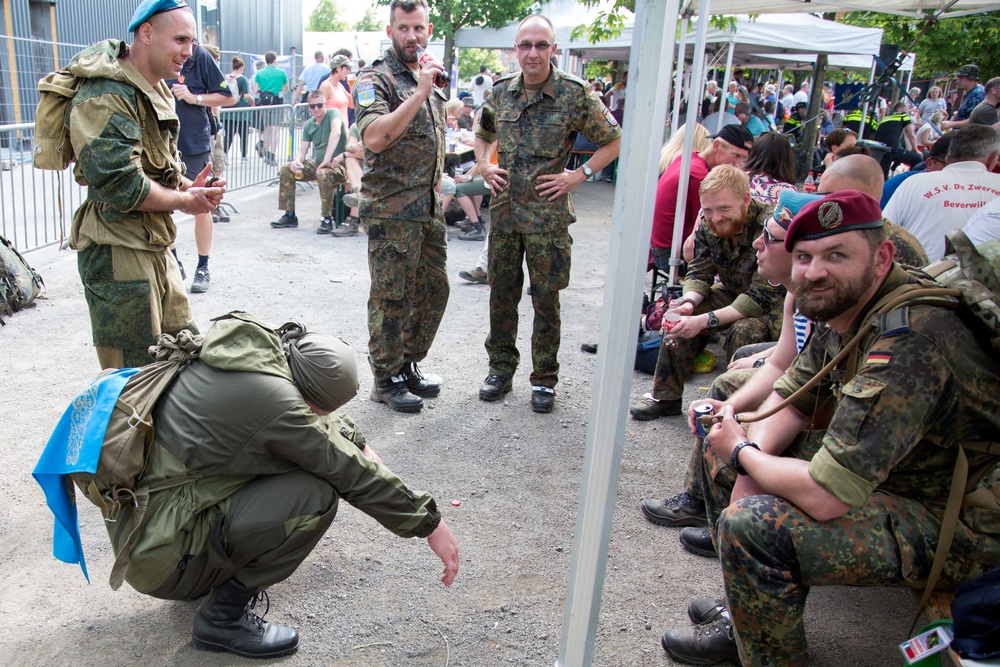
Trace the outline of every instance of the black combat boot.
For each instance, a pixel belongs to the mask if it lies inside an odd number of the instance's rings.
[[[200,607],[194,621],[193,634],[193,645],[199,649],[216,652],[228,651],[246,657],[257,658],[282,656],[296,652],[300,638],[293,628],[264,620],[269,602],[265,591],[246,587],[234,579],[230,579],[213,590]],[[258,615],[252,611],[259,600],[265,601],[264,614]]]
[[[410,393],[423,398],[430,398],[437,397],[440,392],[442,382],[442,378],[436,375],[424,375],[420,370],[415,362],[406,362],[398,374],[406,377],[405,384]]]
[[[401,371],[395,375],[375,375],[375,381],[372,387],[370,397],[372,401],[385,403],[396,411],[408,413],[415,413],[421,410],[423,403],[422,398],[410,392],[407,386],[407,376]]]

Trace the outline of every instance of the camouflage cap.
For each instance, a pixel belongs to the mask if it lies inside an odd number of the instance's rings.
[[[345,65],[350,66],[351,62],[350,58],[342,54],[340,54],[331,58],[329,66],[332,70]]]
[[[980,70],[978,66],[974,64],[967,64],[960,67],[954,76],[959,77],[964,77],[969,79],[979,81]]]
[[[806,204],[793,219],[785,239],[785,250],[791,252],[796,241],[801,240],[813,240],[845,232],[879,228],[883,226],[882,212],[878,202],[864,193],[852,190],[844,190],[826,195],[821,199]]]

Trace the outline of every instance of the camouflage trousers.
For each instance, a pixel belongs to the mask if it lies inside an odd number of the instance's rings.
[[[93,244],[78,252],[78,269],[85,292],[92,328],[93,340],[102,369],[142,366],[152,361],[147,350],[162,333],[175,333],[183,329],[198,333],[175,259],[169,251],[142,251],[124,247]]]
[[[702,461],[708,518],[720,557],[727,602],[734,625],[743,666],[798,667],[808,663],[803,618],[806,599],[811,586],[920,586],[927,578],[940,528],[940,519],[920,502],[876,490],[863,505],[829,521],[817,521],[784,499],[769,495],[750,496],[730,504],[733,472],[712,453],[707,451]],[[953,550],[941,580],[944,587],[991,569],[991,564],[960,556]],[[808,461],[819,450],[825,431],[804,432],[786,451],[786,455]],[[961,548],[975,550],[974,533],[968,533],[974,540]]]
[[[263,589],[288,578],[311,552],[333,522],[338,509],[338,494],[330,483],[305,471],[299,470],[281,474],[260,476],[241,487],[222,503],[204,510],[194,518],[190,529],[179,533],[168,543],[156,549],[168,549],[185,557],[162,578],[143,570],[144,562],[141,552],[131,559],[129,574],[136,582],[159,579],[163,582],[151,590],[136,589],[159,599],[183,600],[200,596],[234,577],[245,586]]]
[[[371,364],[376,375],[390,375],[395,373],[407,362],[420,362],[425,358],[434,339],[444,313],[450,290],[446,269],[447,248],[446,229],[442,218],[421,222],[378,218],[366,218],[369,246],[368,255],[371,283],[368,305],[369,351]]]
[[[704,341],[696,338],[679,340],[676,348],[666,347],[668,338],[664,337],[660,345],[651,395],[656,400],[677,400],[683,398],[684,384],[692,375],[695,355],[704,347]],[[737,350],[744,345],[778,340],[780,332],[784,305],[779,302],[772,311],[755,318],[743,318],[729,325],[725,343],[726,364]],[[732,304],[733,298],[720,289],[712,289],[710,295],[695,309],[694,314],[698,315],[719,310]],[[722,331],[721,327],[711,331]]]
[[[290,168],[290,163],[283,164],[279,170],[279,188],[278,209],[295,211],[296,182],[318,182],[321,204],[321,217],[332,217],[333,203],[337,187],[347,183],[347,176],[346,169],[342,166],[332,169],[317,170],[317,164],[314,160],[308,159],[303,162],[300,179],[296,179]]]
[[[519,318],[518,309],[524,286],[524,263],[527,263],[534,314],[531,344],[533,369],[530,378],[531,384],[555,388],[558,381],[558,353],[561,335],[561,324],[559,292],[569,284],[572,239],[568,229],[541,233],[517,233],[490,229],[488,269],[490,288],[490,331],[485,344],[489,359],[489,373],[511,378],[516,370],[520,357],[516,344]]]

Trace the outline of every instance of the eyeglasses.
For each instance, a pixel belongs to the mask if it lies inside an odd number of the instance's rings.
[[[324,107],[326,105],[323,103],[319,103],[315,104],[308,104],[308,108],[311,109],[319,109]]]
[[[535,43],[525,41],[515,45],[516,49],[520,51],[529,52],[534,48],[538,52],[548,51],[552,46],[552,44],[544,41]]]
[[[770,232],[766,225],[763,228],[763,236],[764,244],[765,248],[770,248],[772,242],[775,243],[784,243],[784,238],[780,239],[774,237]]]

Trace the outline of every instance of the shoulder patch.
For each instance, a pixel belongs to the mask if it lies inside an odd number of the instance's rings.
[[[892,353],[891,351],[881,351],[879,352],[874,352],[870,353],[864,363],[864,365],[870,365],[874,364],[879,365],[884,365],[889,363],[891,359]]]
[[[224,79],[221,83],[218,84],[220,88],[226,89],[230,88],[228,82]]]
[[[910,332],[909,315],[909,306],[904,306],[885,313],[881,317],[880,327],[883,338]]]
[[[615,126],[619,124],[608,108],[605,105],[602,112],[605,118],[606,118],[610,125]]]
[[[374,84],[369,81],[365,81],[355,85],[355,94],[359,105],[363,107],[367,107],[374,103],[376,98]]]

